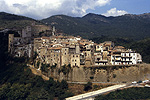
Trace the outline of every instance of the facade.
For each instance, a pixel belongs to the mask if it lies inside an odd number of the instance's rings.
[[[12,53],[13,49],[13,45],[14,41],[13,43],[14,39],[14,34],[9,34],[8,37],[8,52]]]
[[[26,41],[24,38],[20,37],[14,37],[14,34],[9,34],[8,45],[8,52],[9,52],[13,55],[15,56],[13,57],[24,57],[22,56],[28,57],[32,57],[33,45],[34,44],[23,42]]]
[[[118,50],[113,51],[113,52],[111,56],[111,64],[114,65],[124,65],[133,64],[137,64],[142,62],[142,58],[140,54],[135,52],[136,51],[132,51],[131,49],[127,50],[121,50],[123,51],[120,50],[116,51]]]
[[[71,66],[72,67],[80,67],[80,54],[71,54],[71,64],[70,62]]]
[[[64,47],[64,48],[61,49],[61,54],[62,56],[61,60],[62,58],[62,62],[61,66],[70,64],[70,58],[71,60],[69,53],[69,48]]]
[[[57,68],[58,66],[60,69],[61,65],[61,47],[50,47],[52,48],[48,48],[50,60],[50,62],[49,60],[50,64],[49,62],[50,66],[57,64]]]

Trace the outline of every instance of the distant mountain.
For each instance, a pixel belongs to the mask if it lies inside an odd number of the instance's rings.
[[[3,12],[0,12],[0,29],[10,28],[11,30],[13,28],[18,29],[28,25],[32,25],[30,24],[36,21],[36,20],[26,17],[12,14],[7,13]]]
[[[6,13],[4,12],[0,12],[0,20],[33,20],[33,19],[26,17],[13,14]]]
[[[126,37],[134,39],[142,39],[148,37],[150,37],[150,13],[147,13],[139,15],[127,14],[122,16],[112,17],[106,17],[102,15],[94,14],[90,13],[82,17],[72,17],[64,15],[60,15],[52,16],[48,18],[41,20],[44,23],[54,26],[56,26],[57,29],[60,30],[65,33],[72,35],[79,35],[85,38],[100,37],[100,36],[119,37]]]
[[[108,17],[101,15],[90,13],[82,17],[72,17],[64,15],[60,15],[52,16],[48,18],[38,21],[34,19],[22,16],[11,14],[6,13],[4,12],[0,12],[0,30],[3,29],[7,28],[14,29],[20,29],[26,26],[30,25],[34,22],[41,24],[45,24],[53,26],[55,26],[58,31],[66,33],[70,35],[75,35],[75,36],[79,35],[83,37],[84,38],[92,38],[105,36],[112,37],[125,37],[136,40],[138,39],[139,40],[145,38],[150,37],[150,13],[141,14],[139,15],[127,14],[122,16],[112,17]]]

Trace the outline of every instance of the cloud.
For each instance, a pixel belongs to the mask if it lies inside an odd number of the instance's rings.
[[[3,11],[16,14],[23,15],[34,18],[39,19],[48,17],[52,15],[63,14],[73,16],[82,16],[86,14],[88,9],[95,9],[95,7],[99,7],[104,6],[110,3],[112,1],[110,0],[0,0],[0,11]]]
[[[105,13],[102,15],[109,16],[119,16],[129,13],[123,10],[118,10],[115,8],[113,8],[109,10]]]

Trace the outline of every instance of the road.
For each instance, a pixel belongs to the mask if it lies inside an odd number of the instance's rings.
[[[41,76],[44,80],[49,80],[49,77],[46,76],[42,74],[41,70],[34,68],[33,65],[27,64],[27,66],[29,66],[33,74]]]
[[[75,82],[67,81],[67,83],[80,84],[87,84],[89,82]],[[107,83],[114,84],[118,84],[122,82],[91,82],[94,83]]]
[[[95,91],[83,94],[82,94],[75,96],[67,98],[65,99],[68,100],[94,100],[94,97],[102,94],[116,90],[122,88],[124,88],[128,85],[124,84],[119,84],[121,85],[115,85],[105,88]]]

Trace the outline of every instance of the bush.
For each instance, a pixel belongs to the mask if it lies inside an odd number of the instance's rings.
[[[110,93],[106,95],[100,95],[95,98],[95,100],[117,100],[115,99],[119,100],[117,99],[122,100],[146,100],[144,99],[149,100],[150,98],[150,94],[149,96],[150,89],[148,88],[139,88],[135,87],[137,88],[129,88],[122,90],[118,90]]]
[[[89,82],[88,83],[84,85],[84,91],[88,91],[92,89],[92,84],[93,83]]]

